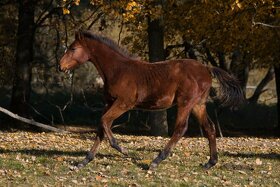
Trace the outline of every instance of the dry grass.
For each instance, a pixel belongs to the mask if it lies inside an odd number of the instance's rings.
[[[125,136],[115,135],[122,145],[130,150],[129,156],[126,157],[118,153],[109,146],[107,141],[102,144],[98,155],[88,166],[80,170],[71,171],[71,167],[74,162],[82,160],[86,152],[92,144],[92,139],[94,135],[81,135],[73,134],[67,135],[48,133],[29,133],[25,132],[7,133],[0,133],[0,186],[111,186],[280,186],[280,139],[242,138],[228,138],[218,139],[219,154],[220,158],[219,163],[212,169],[206,171],[199,165],[207,161],[208,157],[208,146],[207,141],[203,138],[186,138],[182,139],[168,159],[164,161],[155,172],[150,172],[145,169],[158,152],[169,139],[158,137],[132,136]]]

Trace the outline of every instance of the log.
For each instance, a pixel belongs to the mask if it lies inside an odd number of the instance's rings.
[[[13,118],[18,120],[29,124],[32,125],[45,129],[55,132],[64,133],[70,133],[70,132],[60,129],[54,127],[38,122],[37,122],[33,120],[22,117],[2,107],[0,107],[0,111]]]

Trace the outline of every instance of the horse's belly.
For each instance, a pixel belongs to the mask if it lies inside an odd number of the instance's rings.
[[[142,101],[138,104],[137,103],[136,108],[144,109],[149,110],[161,110],[166,109],[170,107],[174,104],[174,96],[171,96],[167,95],[169,96],[155,97],[149,97]]]

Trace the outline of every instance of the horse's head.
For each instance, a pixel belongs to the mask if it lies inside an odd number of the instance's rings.
[[[84,63],[89,60],[89,56],[90,56],[89,52],[85,44],[85,39],[82,32],[77,32],[75,35],[75,40],[69,47],[61,59],[59,63],[59,70],[64,72],[68,72],[72,70],[79,65]]]

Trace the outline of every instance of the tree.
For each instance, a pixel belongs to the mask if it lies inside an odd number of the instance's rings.
[[[277,105],[278,119],[278,123],[275,129],[275,133],[279,138],[280,136],[280,119],[279,121],[280,115],[280,68],[277,66],[274,67],[275,71],[275,77],[276,83],[277,99]]]
[[[34,18],[35,9],[36,1],[32,0],[24,0],[22,1],[18,1],[18,8],[19,12],[18,15],[19,23],[18,21],[17,41],[17,45],[15,67],[15,71],[13,87],[11,102],[10,106],[12,111],[23,116],[28,116],[28,107],[27,105],[29,101],[31,88],[31,66],[33,59],[33,47],[35,27]]]
[[[59,3],[53,0],[45,1],[23,0],[17,1],[8,1],[0,5],[3,6],[7,4],[18,5],[18,11],[17,36],[16,34],[17,46],[15,52],[14,74],[13,78],[12,93],[10,104],[10,109],[15,113],[25,117],[29,117],[30,102],[29,104],[31,91],[32,69],[36,63],[43,65],[44,61],[42,60],[37,60],[34,56],[35,53],[41,53],[40,56],[47,55],[40,52],[42,45],[46,44],[47,42],[52,43],[51,49],[54,49],[56,64],[58,61],[58,56],[57,54],[60,49],[61,43],[67,43],[67,34],[68,30],[64,19],[64,14],[70,14],[69,10],[76,5],[79,5],[80,0],[63,1]],[[95,19],[95,15],[96,11],[92,11],[91,16],[87,16],[87,20],[85,21],[81,15],[79,21],[75,21],[75,16],[71,17],[73,19],[71,23],[76,26],[80,26],[90,19],[93,19],[90,25],[91,26],[101,17],[99,16]],[[50,39],[46,41],[39,43],[37,36],[41,34],[40,32],[46,32],[47,31],[55,30],[54,40]],[[66,33],[66,38],[64,41],[60,35],[61,32]],[[60,24],[65,26],[63,32],[61,29]],[[48,49],[44,49],[45,54],[49,52]],[[37,49],[35,51],[34,49],[35,44]],[[79,12],[74,9],[73,11]],[[86,12],[87,13],[90,11],[83,11]]]
[[[148,38],[149,58],[150,62],[153,62],[162,61],[165,59],[164,40],[164,32],[162,20],[163,19],[159,18],[154,20],[148,19]],[[149,117],[149,123],[151,126],[151,135],[158,136],[167,136],[168,134],[167,113],[165,109],[164,111],[162,111],[150,112]]]
[[[8,85],[11,85],[14,72],[13,73],[12,63],[9,62],[15,62],[14,57],[15,57],[13,49],[14,49],[16,45],[15,38],[17,26],[16,23],[17,22],[16,17],[17,7],[10,1],[2,1],[0,5],[0,55],[1,53],[0,62],[0,84],[2,88]]]

